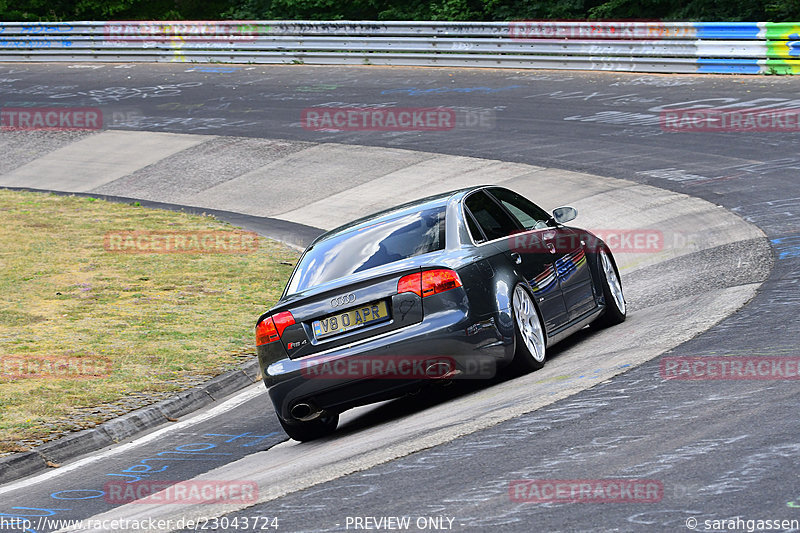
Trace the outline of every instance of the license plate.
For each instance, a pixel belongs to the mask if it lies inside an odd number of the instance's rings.
[[[318,339],[338,334],[384,320],[389,318],[386,301],[379,301],[356,308],[312,322],[315,337]]]

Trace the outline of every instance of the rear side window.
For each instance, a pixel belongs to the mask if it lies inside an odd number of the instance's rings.
[[[478,226],[474,219],[474,217],[469,210],[470,209],[465,209],[465,216],[467,223],[468,229],[471,235],[474,242],[479,243],[484,242],[486,239],[482,231]]]
[[[532,202],[520,195],[510,190],[498,188],[493,188],[488,191],[509,210],[513,214],[526,230],[537,229],[542,229],[548,227],[547,221],[552,217],[548,213]]]
[[[500,205],[482,191],[478,191],[470,195],[465,201],[465,205],[473,215],[475,219],[485,235],[487,240],[492,240],[508,236],[521,230],[517,224],[503,209]],[[473,241],[478,242],[482,241],[482,236],[473,234]]]
[[[291,294],[352,274],[415,256],[444,249],[445,243],[445,206],[417,212],[407,213],[394,218],[359,227],[336,235],[317,243],[303,255],[288,285],[286,295]]]

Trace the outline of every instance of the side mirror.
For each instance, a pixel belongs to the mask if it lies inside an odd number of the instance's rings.
[[[563,206],[557,208],[553,210],[553,218],[556,222],[560,224],[564,224],[573,220],[577,217],[578,214],[577,209],[569,206]]]

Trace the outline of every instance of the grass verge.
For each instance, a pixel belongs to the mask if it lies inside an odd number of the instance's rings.
[[[86,428],[194,385],[235,367],[255,354],[253,326],[258,315],[278,299],[298,254],[284,245],[259,237],[257,249],[248,253],[126,253],[107,251],[109,233],[129,231],[188,232],[231,231],[236,228],[210,217],[150,209],[80,197],[0,190],[0,413],[0,454],[20,451],[75,430]],[[25,374],[19,361],[37,361],[35,368],[46,369],[45,361],[72,365],[72,371]],[[96,369],[103,360],[108,371],[79,375],[80,361]]]

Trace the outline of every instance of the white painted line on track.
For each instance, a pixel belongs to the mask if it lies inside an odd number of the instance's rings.
[[[0,494],[29,487],[35,484],[45,482],[64,474],[80,468],[132,450],[138,447],[158,439],[170,433],[184,429],[220,415],[237,407],[261,395],[266,393],[262,383],[257,383],[252,386],[240,392],[219,404],[205,411],[192,415],[177,423],[171,423],[167,426],[147,434],[128,443],[113,446],[105,450],[64,466],[43,473],[30,478],[26,478],[0,487]]]

